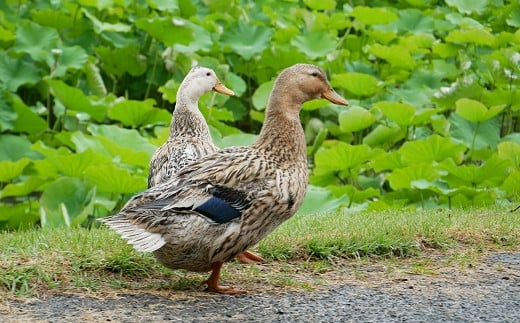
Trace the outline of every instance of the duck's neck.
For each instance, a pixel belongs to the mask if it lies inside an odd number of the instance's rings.
[[[258,149],[267,151],[276,159],[280,159],[280,161],[307,162],[306,145],[304,132],[299,119],[299,112],[301,104],[294,102],[289,102],[286,100],[278,100],[275,96],[271,96],[266,113],[264,124],[255,145]],[[283,109],[276,108],[283,107]]]
[[[173,118],[170,127],[170,139],[181,137],[187,137],[198,138],[207,140],[211,139],[209,128],[202,114],[198,108],[197,102],[190,102],[191,107],[182,100],[179,100],[176,105]]]

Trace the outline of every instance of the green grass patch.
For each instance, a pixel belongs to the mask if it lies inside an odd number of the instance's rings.
[[[484,210],[432,211],[393,211],[344,214],[334,213],[319,215],[296,216],[282,225],[259,244],[257,249],[266,259],[266,265],[259,267],[230,263],[223,272],[223,280],[237,279],[241,282],[268,282],[277,286],[292,287],[296,285],[303,288],[312,289],[312,282],[300,282],[292,276],[296,272],[321,273],[330,271],[337,259],[389,259],[393,262],[399,262],[401,258],[419,257],[412,270],[419,273],[429,273],[429,262],[423,258],[437,249],[448,254],[448,262],[460,263],[483,251],[517,249],[520,239],[520,216],[505,209],[488,209]],[[151,254],[137,252],[114,232],[108,229],[62,228],[4,232],[0,234],[0,245],[5,246],[0,256],[0,299],[11,296],[24,297],[35,296],[52,291],[60,292],[71,291],[104,292],[125,289],[163,291],[183,289],[200,290],[200,283],[207,275],[169,270],[157,263]]]

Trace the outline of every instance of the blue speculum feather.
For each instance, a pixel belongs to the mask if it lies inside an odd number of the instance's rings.
[[[207,201],[194,210],[200,213],[214,221],[221,224],[228,222],[235,218],[239,217],[241,214],[239,211],[224,200],[220,198],[213,196]]]

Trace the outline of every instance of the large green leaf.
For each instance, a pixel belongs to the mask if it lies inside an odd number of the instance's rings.
[[[353,106],[341,112],[338,117],[341,131],[346,132],[353,132],[361,130],[369,127],[376,121],[376,117],[366,109],[362,107],[357,106]]]
[[[485,10],[486,7],[488,6],[489,0],[470,0],[472,1],[464,0],[446,0],[445,3],[452,7],[454,7],[461,13],[466,14],[470,14],[476,12],[480,13]]]
[[[394,45],[386,46],[378,44],[370,45],[369,52],[379,58],[385,60],[393,66],[399,68],[406,69],[410,70],[416,67],[416,63],[415,59],[411,55],[409,49],[404,46],[398,45]]]
[[[489,147],[495,149],[500,139],[500,123],[498,117],[479,123],[475,123],[468,121],[456,114],[451,114],[449,120],[451,124],[450,131],[453,138],[458,140],[465,144],[469,149],[481,149]]]
[[[230,52],[229,48],[236,54],[240,56],[246,60],[250,60],[254,56],[259,54],[267,48],[272,35],[272,30],[269,28],[246,23],[242,20],[239,20],[237,25],[225,30],[221,37],[220,42],[223,47],[225,52]]]
[[[17,119],[17,115],[11,106],[7,104],[7,102],[6,93],[0,92],[0,131],[3,131],[10,130],[14,128],[15,120]]]
[[[18,115],[14,123],[14,130],[19,132],[26,133],[32,135],[40,133],[47,129],[47,122],[32,110],[24,104],[24,103],[20,98],[15,96],[12,103],[13,111]]]
[[[37,208],[37,204],[33,201],[26,201],[12,205],[0,204],[0,229],[11,230],[25,229],[29,229],[34,228],[35,224],[39,219]]]
[[[382,101],[374,104],[374,108],[375,107],[381,110],[386,117],[394,121],[401,126],[407,126],[411,124],[416,110],[414,107],[408,104],[395,102]]]
[[[92,22],[94,29],[96,33],[100,34],[104,32],[117,32],[122,33],[131,31],[131,25],[129,25],[122,23],[108,23],[100,21],[97,17],[90,13],[87,9],[83,8],[82,11],[85,16]]]
[[[485,105],[475,100],[463,98],[456,101],[456,112],[465,119],[475,123],[482,122],[490,119],[494,117],[503,111],[506,106],[505,105],[495,106],[492,107],[488,110]]]
[[[503,159],[510,160],[514,166],[518,169],[520,169],[520,144],[515,142],[509,141],[505,141],[507,142],[503,142],[499,143],[497,148],[498,152],[498,156]]]
[[[8,160],[0,161],[0,182],[8,182],[17,177],[21,175],[24,170],[31,162],[31,160],[27,158],[23,158],[16,161],[10,161]]]
[[[35,65],[24,58],[22,59],[18,59],[10,58],[5,51],[0,51],[0,85],[13,92],[23,85],[33,85],[40,81],[41,78]]]
[[[386,8],[380,7],[374,7],[374,8],[362,6],[356,6],[349,15],[355,18],[365,24],[370,25],[381,24],[385,24],[393,21],[398,20],[398,16]]]
[[[39,176],[32,176],[25,178],[21,182],[7,184],[0,192],[0,197],[2,198],[16,196],[25,196],[37,190],[42,184],[46,182],[46,180]]]
[[[19,158],[27,157],[35,159],[40,157],[40,155],[32,150],[31,149],[31,143],[26,137],[22,136],[18,136],[6,134],[0,134],[0,161],[4,160],[8,160],[15,161],[21,159]]]
[[[473,28],[475,29],[459,29],[451,31],[446,38],[446,42],[459,43],[467,43],[487,46],[494,47],[496,40],[494,35],[487,31],[483,29],[479,29]]]
[[[494,187],[501,185],[508,175],[507,171],[510,164],[507,160],[503,160],[495,155],[490,158],[482,165],[456,165],[453,161],[449,160],[444,161],[440,166],[444,169],[448,171],[449,175],[447,178],[450,184],[455,187],[464,185],[472,187],[478,186],[485,187],[489,186]]]
[[[96,47],[95,52],[100,58],[103,70],[109,73],[117,76],[121,76],[127,73],[134,76],[142,75],[146,70],[147,67],[145,58],[140,53],[140,47],[136,44],[130,44],[120,48],[114,48],[103,46]]]
[[[311,185],[309,185],[302,206],[298,209],[297,214],[300,215],[304,215],[321,214],[333,212],[338,210],[342,206],[348,204],[348,200],[345,196],[337,198],[331,193],[328,189]]]
[[[517,199],[520,194],[520,185],[517,184],[520,183],[520,170],[516,170],[512,172],[511,172],[504,181],[500,188],[506,191],[509,197],[511,197]]]
[[[309,32],[303,35],[297,36],[291,40],[291,44],[298,48],[302,53],[306,54],[309,58],[314,59],[325,56],[331,53],[336,47],[338,43],[337,37],[329,32],[319,31],[315,31],[313,32]]]
[[[343,142],[338,142],[329,148],[323,148],[319,149],[315,156],[315,165],[314,174],[319,175],[356,168],[365,163],[373,156],[373,151],[368,145],[350,145]]]
[[[412,182],[419,180],[433,181],[440,178],[439,172],[433,168],[431,164],[425,163],[420,163],[418,164],[410,165],[406,167],[392,170],[394,171],[386,177],[389,182],[391,187],[395,190],[404,189],[410,189],[412,186]]]
[[[65,47],[61,49],[57,61],[54,60],[54,59],[46,61],[51,68],[55,67],[53,74],[56,77],[64,77],[69,69],[82,69],[87,61],[88,57],[87,53],[82,47],[76,46],[71,47]]]
[[[270,94],[274,84],[274,81],[269,81],[262,84],[257,88],[252,97],[252,102],[254,107],[258,110],[263,110],[266,108]]]
[[[41,213],[41,218],[42,226],[54,227],[61,226],[70,226],[72,221],[83,212],[83,211],[89,204],[93,196],[92,192],[84,182],[76,178],[62,177],[51,183],[44,191],[40,199]]]
[[[312,9],[317,10],[327,10],[334,9],[336,5],[336,1],[334,0],[304,0],[305,5],[306,5]]]
[[[27,21],[21,21],[17,27],[16,40],[12,50],[23,54],[27,54],[36,61],[45,61],[52,56],[51,51],[53,49],[58,48],[59,36],[55,29],[49,28]]]
[[[368,96],[372,95],[378,91],[378,79],[370,75],[361,73],[352,72],[348,73],[334,74],[332,77],[331,84],[334,86],[340,87],[358,96]]]
[[[139,28],[144,30],[149,33],[152,37],[157,39],[162,42],[167,46],[171,46],[178,44],[188,45],[193,39],[193,30],[189,27],[189,23],[180,17],[171,18],[167,17],[154,17],[150,16],[141,18],[135,21],[135,25]]]
[[[105,165],[100,165],[92,166],[86,169],[87,180],[96,187],[97,191],[118,194],[131,194],[139,192],[147,187],[146,176],[138,176],[131,174],[128,170],[120,168],[112,164],[107,164]]]
[[[117,144],[121,147],[132,149],[132,150],[145,152],[152,155],[156,148],[155,146],[151,144],[135,130],[121,128],[113,125],[96,125],[92,124],[87,128],[93,135],[99,138],[105,138],[110,141]]]
[[[94,119],[98,121],[102,121],[104,119],[106,111],[106,107],[98,103],[93,102],[93,100],[89,99],[80,89],[70,86],[59,80],[47,80],[47,82],[51,88],[54,95],[59,100],[70,110],[84,112],[90,115]]]
[[[169,124],[172,117],[170,113],[163,109],[154,108],[155,100],[150,99],[145,101],[127,100],[121,100],[115,103],[108,111],[108,117],[114,120],[119,120],[123,125],[136,128],[139,127],[159,123]]]
[[[410,165],[418,163],[423,163],[440,162],[448,158],[452,159],[457,163],[462,162],[466,148],[464,145],[455,143],[449,138],[444,138],[437,135],[433,135],[424,140],[410,141],[404,143],[399,150],[401,154],[403,161]]]

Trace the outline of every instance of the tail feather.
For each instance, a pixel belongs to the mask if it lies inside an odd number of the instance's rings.
[[[133,224],[123,217],[119,216],[118,216],[99,219],[104,223],[117,232],[131,244],[137,251],[150,252],[157,250],[166,244],[166,242],[162,235],[163,234],[149,232],[144,229]]]

